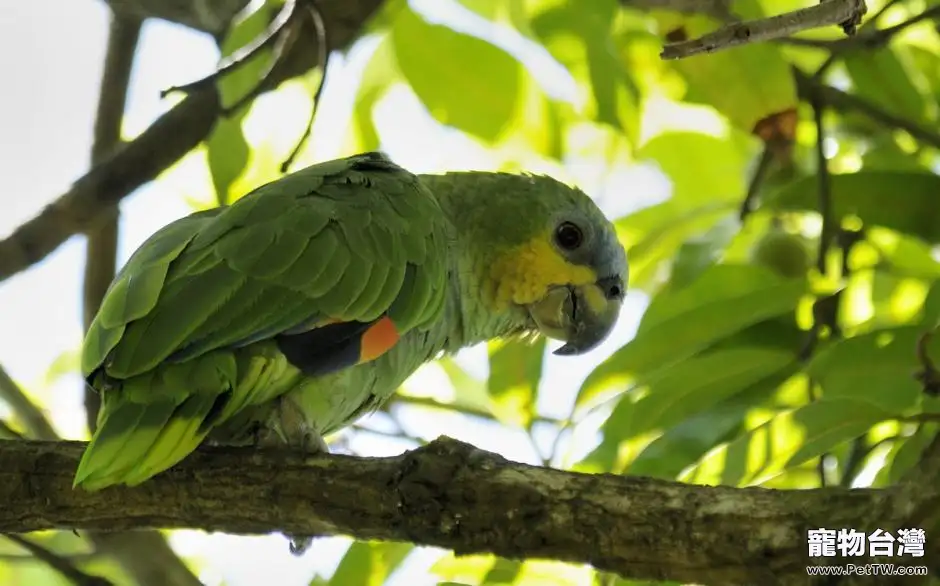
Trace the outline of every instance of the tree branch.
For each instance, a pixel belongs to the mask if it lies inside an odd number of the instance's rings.
[[[661,55],[662,59],[677,59],[734,47],[744,44],[768,41],[782,38],[801,31],[833,25],[840,25],[848,35],[854,34],[856,27],[868,9],[864,0],[823,0],[818,4],[765,18],[739,22],[731,22],[699,38],[676,40],[665,45]]]
[[[121,127],[124,116],[128,86],[140,34],[141,22],[139,18],[112,13],[103,70],[100,85],[91,155],[92,166],[99,164],[121,145]],[[104,218],[98,226],[87,233],[86,257],[83,287],[83,329],[87,331],[115,274],[119,217],[119,210],[116,205],[103,212]],[[87,427],[94,431],[100,404],[99,395],[90,388],[84,388]]]
[[[91,159],[92,166],[100,164],[122,145],[121,130],[131,72],[140,34],[141,20],[136,16],[112,13],[95,120]],[[197,578],[176,555],[158,531],[119,533],[92,533],[88,536],[97,549],[114,557],[141,586],[160,585],[197,586],[199,582]],[[118,205],[104,206],[100,222],[87,233],[86,259],[83,288],[83,314],[84,330],[88,329],[115,274],[119,215]],[[99,395],[89,386],[83,390],[87,424],[90,431],[94,431],[100,403]]]
[[[112,582],[99,576],[88,574],[80,570],[69,560],[29,540],[17,535],[9,534],[4,536],[29,552],[35,557],[51,567],[64,578],[77,586],[113,586]]]
[[[218,36],[224,33],[234,16],[249,4],[248,0],[105,0],[114,12],[137,16],[139,19],[150,18],[159,18]]]
[[[201,448],[177,466],[134,489],[114,488],[92,493],[71,489],[71,479],[84,444],[10,441],[0,442],[0,503],[0,532],[19,532],[51,528],[122,530],[145,527],[193,527],[238,534],[266,533],[275,530],[298,534],[347,534],[358,538],[406,541],[454,549],[459,554],[490,552],[509,558],[548,558],[592,564],[599,569],[637,578],[734,585],[807,583],[806,530],[819,527],[849,527],[869,531],[906,518],[921,505],[940,500],[940,484],[925,482],[899,500],[895,489],[871,490],[828,489],[781,491],[756,488],[704,487],[653,479],[575,473],[514,463],[455,440],[441,438],[419,449],[391,458],[361,458],[337,455],[302,458],[294,454],[230,448]],[[895,563],[917,563],[918,558],[896,558]]]
[[[889,128],[905,131],[915,139],[936,148],[940,148],[940,134],[931,129],[927,128],[907,119],[897,116],[862,98],[823,83],[795,67],[793,69],[799,95],[804,99],[812,99],[814,92],[818,92],[821,99],[832,109],[841,112],[856,111]]]
[[[158,531],[129,533],[93,532],[88,535],[96,548],[114,557],[141,586],[202,586],[198,580],[179,559]],[[30,437],[50,442],[60,439],[42,412],[0,366],[0,399],[6,401],[24,423]]]
[[[26,430],[29,437],[42,440],[53,441],[58,439],[58,435],[48,421],[40,408],[30,400],[23,390],[9,375],[0,364],[0,399],[6,403],[21,421]]]
[[[76,233],[95,229],[102,220],[102,215],[139,187],[153,179],[180,159],[208,136],[220,112],[218,91],[214,85],[192,92],[183,101],[161,117],[138,137],[77,180],[69,190],[32,219],[26,222],[0,243],[0,280],[7,278],[40,261]],[[382,4],[382,0],[324,0],[319,4],[326,25],[330,30],[330,50],[343,48],[354,39],[364,24]],[[305,72],[318,64],[317,41],[314,34],[304,34],[299,38],[283,61],[272,73],[266,90],[272,89],[282,82]]]

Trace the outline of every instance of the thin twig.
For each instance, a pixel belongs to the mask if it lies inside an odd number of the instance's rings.
[[[887,112],[878,106],[862,98],[812,79],[811,76],[796,68],[793,68],[799,92],[804,96],[811,96],[813,92],[818,92],[829,108],[842,112],[851,111],[857,111],[874,121],[889,128],[905,131],[915,139],[936,148],[940,148],[940,135],[933,130],[906,119]]]
[[[832,41],[829,48],[831,52],[827,58],[817,69],[813,75],[813,79],[820,80],[836,61],[849,51],[859,47],[871,48],[887,42],[894,36],[907,27],[920,21],[923,17],[924,13],[909,21],[881,30],[869,30],[875,27],[880,19],[888,10],[902,0],[889,0],[882,8],[860,27],[863,32],[850,39],[843,39]]]
[[[0,281],[27,269],[42,260],[73,235],[87,230],[100,220],[102,213],[174,164],[208,137],[221,111],[219,92],[213,84],[194,92],[159,118],[141,134],[105,161],[88,172],[36,216],[22,224],[0,241]],[[330,50],[341,49],[355,39],[365,22],[384,4],[382,0],[321,0],[320,5],[330,33]],[[301,36],[272,74],[267,90],[281,82],[305,73],[315,66],[319,58],[315,53],[315,44]]]
[[[220,62],[216,70],[211,74],[189,83],[167,88],[160,92],[161,99],[174,91],[190,93],[215,82],[228,73],[236,70],[259,56],[264,49],[271,47],[296,15],[297,0],[286,0],[283,6],[264,33],[236,51]]]
[[[810,100],[814,115],[814,120],[817,132],[816,146],[817,168],[817,180],[818,210],[822,218],[822,226],[818,250],[817,267],[821,274],[826,275],[826,261],[833,234],[833,216],[831,199],[831,181],[827,158],[825,154],[825,144],[826,136],[823,118],[825,106],[819,92],[815,92]]]
[[[19,554],[0,553],[0,563],[35,563],[36,558],[32,555],[27,553]],[[86,553],[77,553],[64,555],[58,554],[63,558],[73,562],[80,562],[98,559],[102,557],[100,553],[96,552],[88,552]]]
[[[428,442],[424,439],[409,435],[401,431],[391,432],[377,429],[360,424],[354,424],[349,427],[355,432],[369,434],[386,438],[407,441],[415,443],[417,445],[426,445]]]
[[[5,437],[8,439],[25,439],[22,434],[13,429],[6,421],[0,419],[0,437]]]
[[[435,409],[441,409],[492,421],[497,421],[496,417],[491,413],[485,410],[462,405],[443,403],[432,398],[409,396],[397,394],[380,409],[384,411],[389,411],[391,407],[399,405],[410,406],[417,406]],[[541,415],[535,414],[533,417],[533,422],[540,422],[558,425],[563,424],[562,420]]]
[[[236,16],[249,4],[250,0],[208,0],[186,1],[175,0],[171,1],[161,0],[103,0],[111,9],[117,12],[135,15],[142,20],[150,19],[167,21],[184,27],[218,37],[224,34]]]
[[[22,422],[29,436],[36,439],[51,441],[58,439],[58,435],[48,421],[40,408],[31,401],[23,390],[9,375],[0,364],[0,399],[6,402]]]
[[[121,130],[131,72],[140,36],[141,22],[138,18],[112,13],[102,76],[100,83],[91,156],[92,167],[99,164],[122,144]],[[83,319],[84,331],[88,329],[115,274],[119,221],[119,209],[116,205],[111,207],[99,224],[87,232],[86,258],[83,283]],[[87,386],[83,388],[87,428],[94,431],[100,406],[100,396],[91,388]]]
[[[810,29],[840,24],[847,35],[852,35],[867,10],[865,0],[824,0],[818,4],[765,18],[728,24],[698,38],[678,41],[666,44],[661,53],[661,59],[679,59],[703,53],[708,53],[745,44],[761,42],[787,37],[795,33]]]
[[[321,77],[313,97],[313,104],[303,133],[291,152],[283,162],[280,168],[281,173],[286,173],[310,137],[324,88],[327,75],[327,67],[329,56],[328,32],[321,12],[316,0],[302,0],[316,31],[319,48],[318,52],[319,66]]]
[[[886,444],[900,440],[906,437],[898,434],[884,437],[873,443],[869,444],[864,436],[857,438],[852,442],[849,455],[846,463],[844,472],[840,480],[839,486],[843,488],[850,488],[861,467],[869,456],[878,449]]]
[[[867,30],[865,34],[861,34],[849,39],[842,39],[835,41],[836,49],[856,47],[871,49],[880,47],[908,28],[925,20],[940,16],[940,6],[934,6],[906,20],[883,29]],[[872,23],[894,4],[889,3],[868,23]]]
[[[555,436],[550,447],[547,463],[544,465],[551,466],[554,461],[555,462],[559,452],[565,432],[572,428],[575,408],[573,407],[569,416],[557,427]]]
[[[749,182],[747,191],[744,200],[742,201],[739,213],[739,219],[743,223],[747,217],[753,210],[753,204],[768,174],[771,165],[774,160],[774,150],[771,144],[765,143],[753,175]]]
[[[40,545],[16,534],[4,534],[4,537],[30,552],[35,557],[49,566],[65,578],[77,586],[113,586],[112,582],[102,577],[86,573],[78,569],[72,562]]]
[[[916,353],[918,363],[921,368],[914,374],[914,378],[922,384],[923,392],[928,395],[934,397],[940,395],[940,372],[929,354],[929,344],[936,331],[932,329],[921,334],[917,340]]]

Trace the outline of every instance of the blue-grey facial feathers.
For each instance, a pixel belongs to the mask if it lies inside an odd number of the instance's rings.
[[[591,264],[600,279],[615,277],[621,277],[625,288],[628,282],[628,266],[625,251],[618,239],[615,230],[608,225],[603,231],[592,253]]]

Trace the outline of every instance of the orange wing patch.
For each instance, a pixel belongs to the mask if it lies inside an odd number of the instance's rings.
[[[363,334],[361,340],[359,363],[366,362],[376,359],[392,348],[400,340],[400,335],[395,325],[388,316],[384,316],[369,327]]]

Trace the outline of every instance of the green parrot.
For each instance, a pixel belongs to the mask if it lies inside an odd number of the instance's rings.
[[[136,485],[178,463],[204,441],[233,445],[291,446],[309,452],[326,451],[323,437],[381,405],[418,366],[440,355],[495,338],[541,334],[566,342],[554,353],[569,356],[590,351],[607,337],[619,316],[628,274],[626,256],[613,227],[587,195],[548,177],[485,172],[467,172],[415,176],[378,153],[366,153],[307,167],[254,190],[231,205],[188,215],[155,232],[132,256],[111,285],[83,343],[81,362],[84,377],[102,398],[98,425],[77,469],[73,485],[91,491],[118,484]]]

